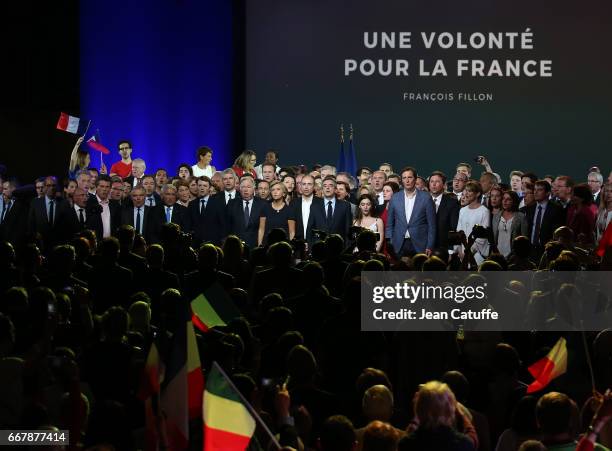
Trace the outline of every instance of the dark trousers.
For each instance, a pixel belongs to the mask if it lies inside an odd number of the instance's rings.
[[[410,238],[405,238],[401,247],[398,254],[398,257],[401,257],[406,256],[411,257],[415,255],[417,253]]]

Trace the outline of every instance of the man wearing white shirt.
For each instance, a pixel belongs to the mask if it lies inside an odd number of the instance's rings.
[[[272,166],[275,177],[280,171],[280,166],[278,166],[278,152],[269,149],[266,153],[264,162],[254,168],[258,179],[262,179],[270,182],[273,180],[267,180],[264,174],[264,166],[268,164]]]
[[[162,216],[161,219],[161,223],[173,223],[179,225],[182,231],[190,231],[188,208],[176,203],[177,199],[177,190],[175,186],[171,184],[166,184],[162,189],[162,203],[159,210]]]
[[[463,191],[468,180],[468,176],[463,172],[457,172],[454,177],[452,182],[453,188],[453,194],[457,199],[460,203]]]
[[[384,171],[379,170],[373,172],[371,178],[371,186],[377,199],[378,205],[384,205],[383,186],[386,181],[387,177]]]
[[[600,200],[599,198],[601,190],[603,183],[603,177],[601,173],[593,171],[588,174],[588,179],[587,177],[589,187],[591,190],[595,204],[598,205]]]
[[[446,179],[445,174],[439,171],[434,171],[429,178],[429,191],[432,197],[436,210],[437,232],[435,249],[444,261],[448,256],[449,251],[448,240],[448,235],[450,231],[456,231],[460,207],[458,200],[454,195],[445,193]]]
[[[310,246],[314,240],[312,229],[325,230],[325,224],[324,217],[322,216],[323,208],[323,199],[313,195],[314,191],[314,178],[309,175],[304,175],[301,180],[300,187],[302,195],[294,199],[291,204],[292,211],[290,215],[289,223],[293,222],[295,233],[295,238],[305,240]],[[292,230],[291,226],[288,230]],[[290,236],[291,240],[294,237]]]
[[[225,197],[225,206],[233,199],[237,197],[236,185],[238,180],[236,175],[233,170],[228,168],[222,172],[222,181],[224,189],[223,193]]]
[[[429,256],[434,248],[437,228],[435,206],[429,193],[416,189],[417,171],[411,167],[407,167],[402,170],[401,176],[404,189],[394,194],[389,203],[385,236],[397,256],[411,256],[417,253],[425,253]]]

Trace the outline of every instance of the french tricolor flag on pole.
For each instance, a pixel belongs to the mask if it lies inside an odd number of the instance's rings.
[[[71,133],[75,134],[79,134],[79,130],[83,128],[82,125],[85,121],[81,121],[78,117],[68,115],[67,113],[62,112],[58,121],[57,125],[57,129],[65,131]]]
[[[95,134],[90,137],[87,141],[87,143],[89,147],[97,151],[107,155],[111,153],[110,152],[108,148],[103,145],[102,145],[100,137],[99,130],[97,130]]]

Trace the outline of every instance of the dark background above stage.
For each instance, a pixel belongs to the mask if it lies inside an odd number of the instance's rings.
[[[59,2],[8,2],[4,4],[1,23],[2,75],[0,110],[0,163],[7,166],[11,174],[18,176],[24,182],[30,182],[33,178],[47,173],[63,175],[67,172],[69,154],[77,138],[72,135],[54,130],[61,110],[79,116],[79,91],[78,0],[68,0]]]
[[[247,145],[255,149],[274,147],[280,149],[283,162],[334,162],[338,152],[338,129],[341,122],[355,125],[358,163],[372,165],[388,160],[397,166],[413,164],[424,174],[437,168],[452,173],[457,161],[472,161],[476,155],[486,154],[505,179],[512,168],[532,169],[539,173],[568,173],[584,181],[589,167],[597,163],[605,171],[612,169],[612,126],[612,61],[607,55],[612,54],[612,3],[595,0],[578,3],[570,0],[534,2],[523,0],[507,2],[485,0],[416,2],[402,0],[302,1],[263,0],[247,4]],[[523,31],[528,27],[534,34],[534,50],[492,51],[422,49],[418,37],[420,31],[454,32]],[[553,77],[536,79],[459,79],[452,74],[453,62],[459,59],[552,59]],[[412,62],[409,78],[344,76],[344,59],[406,58]],[[495,94],[492,103],[412,103],[403,101],[402,92],[488,92]],[[366,49],[363,44],[363,31],[412,31],[413,49]],[[450,74],[447,78],[415,78],[416,60],[444,59]]]
[[[64,2],[10,2],[4,6],[2,20],[3,73],[0,132],[2,137],[1,163],[26,183],[44,174],[67,175],[69,157],[77,136],[54,129],[61,111],[92,121],[92,131],[99,127],[103,143],[113,152],[104,158],[107,167],[119,158],[116,148],[117,140],[124,138],[131,139],[134,147],[133,158],[142,157],[147,161],[149,172],[164,166],[173,174],[180,162],[194,164],[197,146],[208,145],[214,149],[214,166],[226,168],[244,147],[244,0],[214,0],[203,2],[157,0],[128,2],[119,1],[81,2],[72,0]],[[91,151],[92,165],[99,167],[101,154]]]

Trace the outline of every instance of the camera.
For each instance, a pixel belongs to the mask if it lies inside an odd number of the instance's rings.
[[[488,229],[482,225],[476,224],[473,228],[472,230],[471,237],[478,239],[479,238],[488,238]]]
[[[484,160],[484,157],[482,156],[477,156],[474,158],[474,162],[479,163],[477,164],[481,164]]]
[[[355,241],[356,241],[358,236],[361,232],[363,230],[362,227],[358,226],[351,226],[349,229],[349,236],[350,240]]]

